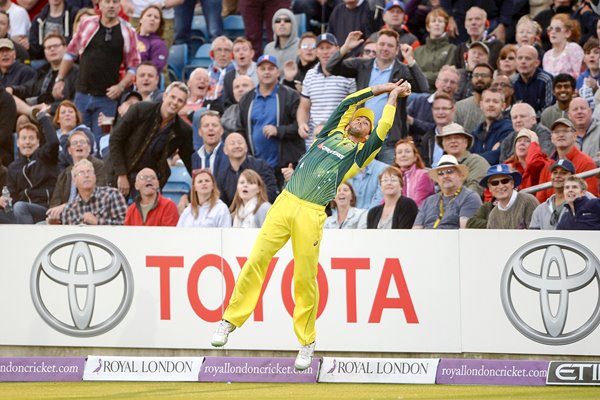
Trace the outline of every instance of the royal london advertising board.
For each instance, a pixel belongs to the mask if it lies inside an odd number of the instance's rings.
[[[12,226],[0,230],[5,264],[0,270],[0,294],[4,304],[16,304],[20,307],[2,307],[3,328],[0,334],[0,344],[23,345],[166,348],[210,348],[210,339],[221,317],[223,305],[256,237],[257,230],[108,227]],[[319,351],[460,352],[459,288],[457,231],[438,232],[435,252],[429,245],[430,236],[427,232],[373,231],[326,231],[321,248],[319,282],[321,288],[317,344]],[[293,259],[289,242],[276,256],[257,309],[244,326],[229,337],[228,349],[297,350],[298,344],[293,332]]]

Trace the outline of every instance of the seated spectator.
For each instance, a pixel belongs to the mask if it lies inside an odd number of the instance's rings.
[[[429,196],[422,205],[414,221],[413,229],[454,229],[465,228],[468,220],[478,210],[482,203],[479,195],[463,185],[469,174],[468,168],[464,165],[460,164],[454,156],[448,154],[441,157],[438,167],[429,170],[430,177],[440,186],[440,193]]]
[[[273,40],[265,46],[263,54],[274,56],[278,61],[279,65],[283,66],[287,61],[291,61],[295,62],[297,57],[296,50],[299,43],[297,22],[292,11],[286,8],[280,8],[275,13],[272,18]]]
[[[512,107],[510,112],[512,124],[513,132],[507,135],[501,145],[500,160],[504,161],[513,155],[515,138],[518,133],[523,129],[528,129],[535,132],[538,137],[539,144],[544,153],[549,156],[556,150],[552,143],[550,130],[546,126],[537,123],[536,114],[532,106],[526,103],[517,103]]]
[[[220,199],[228,205],[232,205],[233,200],[237,191],[238,181],[242,172],[248,169],[258,173],[263,184],[266,188],[268,202],[273,203],[279,192],[275,176],[271,167],[263,160],[254,157],[248,154],[247,144],[243,136],[237,132],[233,132],[226,137],[222,147],[224,154],[228,160],[223,167],[217,172],[215,177],[220,193]]]
[[[335,198],[331,203],[331,216],[327,217],[323,227],[326,229],[355,229],[359,227],[359,224],[367,210],[358,208],[356,208],[356,197],[352,185],[345,181],[338,186]]]
[[[73,31],[73,24],[78,8],[77,6],[68,1],[62,0],[54,0],[48,2],[36,16],[32,20],[31,28],[29,31],[29,53],[32,59],[43,59],[45,56],[45,48],[44,41],[48,34],[53,33],[65,38],[65,46],[71,39]]]
[[[595,92],[597,91],[600,79],[600,66],[599,62],[600,58],[600,45],[597,38],[592,37],[583,45],[584,55],[584,64],[586,65],[586,69],[577,77],[576,84],[576,88],[579,96],[587,100],[592,109],[596,104],[594,96]]]
[[[159,189],[158,179],[156,174],[151,168],[144,168],[136,175],[135,187],[139,195],[131,205],[127,209],[124,224],[131,226],[176,226],[179,219],[179,215],[176,204],[171,200],[161,195]]]
[[[10,93],[6,92],[5,88],[0,83],[0,109],[3,112],[0,112],[0,164],[6,166],[12,162],[14,155],[13,139],[12,139],[17,117],[17,109],[14,98]]]
[[[516,26],[515,35],[516,43],[517,47],[528,45],[533,46],[543,53],[543,49],[541,47],[541,35],[543,31],[542,28],[538,22],[532,19],[529,15],[525,15],[520,18],[517,22]],[[530,14],[535,16],[537,14]]]
[[[520,188],[522,189],[537,185],[539,182],[539,176],[542,168],[546,166],[547,156],[542,151],[539,145],[539,141],[536,133],[528,129],[522,128],[514,139],[514,152],[512,156],[507,159],[504,163],[510,166],[511,169],[520,173],[522,177]]]
[[[429,83],[429,89],[431,92],[435,91],[435,80],[438,72],[443,65],[455,65],[457,47],[450,43],[446,34],[446,30],[449,20],[448,15],[442,8],[432,10],[427,16],[426,21],[426,28],[429,35],[425,44],[418,47],[414,53],[414,57],[417,63],[421,68]]]
[[[424,200],[431,195],[435,193],[434,183],[429,177],[422,159],[412,139],[408,138],[399,140],[396,144],[396,149],[394,165],[399,168],[402,172],[403,183],[402,188],[402,195],[412,199],[419,208]]]
[[[140,64],[136,70],[135,83],[132,91],[138,92],[142,97],[142,101],[162,101],[163,91],[159,89],[160,77],[159,71],[151,61],[145,61]],[[128,97],[128,92],[121,97],[124,98]]]
[[[384,24],[382,28],[391,29],[397,32],[399,36],[399,43],[409,45],[415,49],[420,46],[420,42],[416,36],[412,34],[406,24],[407,20],[407,16],[405,12],[406,4],[399,0],[386,1],[383,16],[383,20]],[[377,36],[375,32],[369,37],[373,42],[377,42]],[[364,52],[364,45],[363,47],[363,54]]]
[[[74,165],[71,171],[72,180],[77,190],[77,194],[73,200],[67,203],[61,215],[62,224],[67,225],[123,225],[124,219],[126,214],[127,206],[125,199],[116,188],[96,185],[96,176],[93,165],[88,159],[83,159]]]
[[[486,46],[489,57],[487,61],[481,61],[495,66],[500,51],[503,47],[504,43],[492,35],[488,35],[487,28],[489,24],[486,11],[480,7],[474,6],[466,10],[465,21],[465,28],[469,38],[466,42],[460,43],[457,47],[457,53],[456,64],[459,68],[466,67],[464,55],[471,49],[472,45],[478,42]]]
[[[489,213],[487,224],[487,229],[528,229],[534,210],[539,204],[537,200],[533,195],[515,190],[521,183],[522,178],[520,172],[512,171],[508,165],[504,164],[499,164],[490,167],[486,175],[480,182],[481,186],[489,189],[496,201],[496,205]]]
[[[209,170],[195,170],[192,175],[191,203],[183,210],[176,227],[232,227],[231,215],[226,204],[219,199],[219,190],[212,174]]]
[[[99,186],[107,186],[108,183],[103,161],[98,159],[91,155],[91,152],[93,140],[89,135],[82,131],[75,130],[66,140],[66,151],[72,159],[72,164],[69,164],[58,176],[55,188],[50,201],[50,207],[46,213],[47,216],[46,221],[51,224],[60,223],[62,213],[67,203],[74,200],[77,193],[75,185],[72,179],[71,172],[73,165],[83,159],[87,159],[92,163],[96,177],[96,184]]]
[[[71,100],[64,100],[58,105],[53,121],[58,128],[56,131],[60,147],[59,148],[59,167],[61,171],[68,166],[73,164],[73,160],[67,150],[67,143],[68,139],[74,132],[79,131],[86,134],[92,144],[91,154],[95,154],[95,145],[94,136],[91,130],[82,123],[82,117],[79,111]]]
[[[583,50],[578,43],[580,32],[580,26],[578,22],[572,19],[566,14],[558,14],[551,18],[550,24],[547,29],[548,35],[552,48],[544,53],[543,60],[543,69],[554,76],[560,73],[565,73],[577,78],[581,72],[581,68],[584,56]]]
[[[37,119],[42,123],[43,136],[38,127],[31,123],[27,123],[20,127],[17,134],[17,147],[19,151],[19,157],[9,164],[7,185],[13,202],[13,215],[10,222],[20,224],[33,224],[44,220],[49,206],[50,198],[54,189],[58,173],[58,140],[51,125],[51,121],[47,113],[49,107],[45,106],[37,115]],[[2,209],[6,206],[5,202],[0,202]]]
[[[504,75],[509,77],[513,81],[517,76],[517,68],[516,55],[518,47],[513,44],[507,44],[500,50],[496,64],[497,68],[495,72],[495,76],[500,75]]]
[[[24,84],[35,77],[35,71],[29,66],[22,63],[16,59],[16,53],[14,43],[9,39],[0,39],[0,83],[5,87],[16,86]]]
[[[511,80],[507,75],[497,74],[494,78],[490,87],[491,90],[502,93],[504,96],[504,108],[502,112],[502,118],[510,119],[510,111],[514,103],[514,97],[513,99],[514,91]]]
[[[266,187],[259,174],[249,168],[241,172],[237,185],[237,189],[230,207],[234,228],[261,228],[264,222],[267,213],[271,206],[268,200],[267,195]]]
[[[585,99],[579,97],[573,99],[569,105],[568,112],[568,119],[573,122],[577,136],[577,143],[582,152],[586,154],[592,158],[596,164],[596,166],[600,166],[600,123],[592,118],[593,111]]]
[[[423,158],[424,164],[428,167],[435,167],[443,154],[444,150],[435,138],[442,133],[444,127],[453,123],[456,109],[456,104],[454,98],[444,93],[435,94],[431,109],[435,125],[433,129],[427,132],[421,139],[420,143],[416,140],[420,153]],[[418,137],[412,139],[419,139]]]
[[[27,10],[14,2],[2,0],[0,3],[0,10],[4,11],[10,18],[10,21],[8,33],[13,41],[14,41],[26,49],[30,48],[28,38],[31,26],[30,17],[28,14]]]
[[[300,93],[302,90],[302,84],[308,71],[314,67],[318,63],[316,49],[317,38],[313,32],[305,32],[299,39],[297,52],[298,56],[296,62],[292,61],[288,61],[283,65],[284,73],[284,78],[282,83],[287,86],[295,89]]]
[[[142,95],[136,91],[129,91],[121,98],[121,103],[117,109],[117,115],[115,118],[107,117],[101,112],[98,117],[98,124],[103,128],[104,134],[99,141],[98,152],[98,156],[103,159],[107,158],[109,154],[109,145],[111,133],[115,122],[119,121],[127,112],[132,105],[143,101]]]
[[[254,51],[252,47],[252,43],[245,37],[239,37],[234,40],[233,47],[234,68],[228,71],[225,75],[223,85],[223,105],[225,110],[232,104],[237,104],[239,100],[235,100],[234,91],[234,79],[241,76],[246,76],[250,78],[252,82],[252,87],[256,86],[258,79],[256,69],[256,64],[253,60],[254,56]]]
[[[162,38],[164,29],[165,22],[163,18],[161,7],[157,5],[148,5],[141,13],[138,26],[136,30],[137,48],[142,62],[149,62],[154,65],[157,71],[161,74],[167,64],[168,54],[168,50],[165,42]]]
[[[564,191],[565,198],[568,203],[567,211],[562,216],[557,226],[557,230],[600,230],[600,199],[596,198],[589,198],[585,196],[587,185],[585,180],[575,176],[571,176],[565,180]]]
[[[327,28],[327,32],[333,34],[338,40],[341,43],[345,42],[348,35],[354,31],[361,31],[367,39],[372,33],[376,32],[382,24],[382,18],[379,13],[376,19],[368,1],[350,0],[338,3],[334,8],[329,18]],[[352,56],[358,55],[357,50]]]
[[[43,50],[47,64],[36,70],[33,78],[23,84],[14,86],[8,89],[13,94],[30,105],[34,105],[44,103],[51,105],[51,113],[54,114],[58,106],[63,99],[73,100],[75,92],[75,85],[79,68],[74,66],[65,79],[65,89],[61,98],[56,98],[52,95],[52,91],[55,81],[56,76],[66,48],[66,43],[65,38],[56,33],[50,33],[43,39]]]
[[[226,108],[221,118],[221,122],[226,134],[242,130],[239,107],[239,102],[242,96],[251,90],[255,88],[255,85],[251,78],[245,75],[240,75],[233,80],[233,96],[234,102]]]
[[[576,82],[572,75],[564,73],[560,73],[553,78],[553,92],[556,102],[552,105],[544,109],[541,114],[540,121],[541,124],[547,127],[551,126],[553,122],[560,118],[566,118],[569,107],[569,105],[576,94]]]
[[[523,45],[517,51],[517,68],[518,76],[513,83],[515,102],[524,102],[530,104],[536,112],[536,115],[540,115],[543,110],[553,104],[554,100],[552,88],[552,75],[540,68],[540,62],[537,49],[530,45]]]
[[[456,158],[460,164],[468,169],[468,173],[463,175],[460,187],[464,186],[468,188],[481,196],[483,194],[483,190],[478,182],[485,176],[486,172],[490,165],[481,155],[474,154],[469,151],[473,143],[473,136],[465,131],[463,127],[456,123],[452,123],[444,127],[441,132],[436,137],[437,144],[442,147],[445,153]]]
[[[366,229],[411,229],[415,220],[418,210],[416,203],[411,199],[402,195],[403,185],[402,171],[395,167],[389,165],[380,176],[381,190],[383,194],[383,204],[370,209],[367,214],[366,221]]]
[[[482,156],[490,165],[499,163],[500,153],[500,146],[507,135],[512,132],[512,125],[509,119],[503,118],[502,114],[505,107],[504,96],[503,92],[497,92],[490,90],[484,90],[482,94],[480,105],[484,116],[484,122],[477,127],[473,132],[474,143],[470,150],[474,153]]]
[[[488,64],[481,64],[474,67],[471,80],[473,95],[456,102],[455,122],[464,127],[466,131],[471,132],[476,129],[478,125],[484,122],[484,118],[480,103],[483,91],[490,88],[493,78],[493,68]]]
[[[354,176],[346,181],[351,184],[356,198],[356,208],[368,210],[381,204],[383,200],[383,195],[381,189],[379,177],[389,165],[374,159],[373,161],[363,168]]]
[[[468,49],[464,52],[463,60],[465,64],[464,68],[458,70],[460,75],[459,88],[455,98],[460,100],[465,98],[471,96],[473,91],[472,86],[472,77],[473,71],[478,64],[492,65],[489,63],[490,55],[490,50],[487,45],[480,41],[477,41],[470,44]],[[492,77],[495,75],[492,72]]]
[[[222,108],[219,101],[215,101],[208,98],[210,89],[210,79],[208,71],[203,68],[196,68],[191,74],[188,80],[187,84],[189,88],[190,94],[183,108],[179,111],[179,115],[187,122],[191,125],[194,117],[194,113],[202,108],[209,110],[222,111]]]
[[[216,175],[221,170],[226,167],[226,158],[223,152],[223,144],[222,139],[224,132],[220,119],[219,113],[214,111],[206,111],[200,116],[198,134],[201,139],[202,144],[198,150],[192,154],[191,159],[192,170],[204,168],[210,170],[210,172]]]
[[[18,60],[25,64],[30,62],[30,58],[28,52],[23,46],[16,41],[10,37],[9,33],[10,27],[10,18],[7,12],[0,8],[0,40],[5,38],[11,40],[13,43],[15,48],[16,54]],[[11,2],[6,2],[9,4]]]
[[[213,61],[208,67],[209,81],[209,86],[210,90],[207,95],[207,100],[218,100],[218,104],[222,104],[222,100],[224,80],[225,74],[234,68],[233,57],[233,42],[225,36],[220,36],[212,40],[210,56]]]
[[[376,56],[376,41],[369,39],[368,39],[363,43],[361,52],[360,57],[366,59],[374,59]]]

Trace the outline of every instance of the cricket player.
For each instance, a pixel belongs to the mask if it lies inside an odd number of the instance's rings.
[[[241,270],[228,306],[218,328],[212,338],[212,345],[216,347],[225,346],[229,334],[247,320],[256,307],[269,263],[278,250],[291,238],[295,265],[294,270],[294,289],[295,307],[293,315],[294,330],[301,347],[295,362],[296,369],[303,370],[310,366],[314,351],[316,334],[315,323],[319,300],[317,281],[318,260],[324,222],[326,218],[325,207],[335,196],[338,186],[372,161],[378,153],[387,134],[393,123],[398,97],[407,97],[411,92],[410,84],[403,80],[363,89],[347,96],[333,113],[307,152],[300,161],[290,180],[269,211],[248,259]],[[383,93],[390,93],[380,121],[375,128],[374,114],[370,109],[357,107],[369,99]]]

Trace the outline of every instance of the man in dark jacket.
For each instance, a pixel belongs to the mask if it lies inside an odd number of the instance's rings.
[[[161,103],[141,102],[133,105],[121,120],[117,124],[111,133],[109,162],[107,162],[111,184],[116,185],[121,193],[125,196],[129,195],[137,174],[142,168],[150,168],[157,172],[158,177],[161,188],[165,185],[170,174],[170,169],[166,159],[177,152],[191,174],[191,157],[193,150],[191,127],[180,118],[178,113],[185,104],[189,94],[189,88],[182,82],[174,82],[167,87]]]
[[[420,68],[416,63],[413,56],[413,48],[407,44],[399,45],[397,32],[387,29],[382,29],[377,40],[377,54],[375,59],[347,58],[351,51],[363,43],[362,32],[358,31],[351,32],[344,44],[337,53],[332,56],[327,65],[327,69],[331,74],[356,78],[358,90],[383,82],[375,81],[376,76],[380,79],[387,77],[386,82],[395,82],[401,79],[407,80],[411,85],[414,93],[426,92],[428,88],[427,80]],[[377,158],[380,161],[391,164],[394,157],[394,145],[399,139],[408,135],[407,118],[407,107],[406,98],[399,98],[394,124],[387,137]],[[374,111],[377,121],[380,116],[386,101],[386,96],[368,101],[365,106]],[[405,65],[396,58],[399,48],[407,64]]]
[[[36,17],[32,20],[32,24],[29,33],[29,42],[30,44],[29,53],[32,59],[43,59],[45,55],[44,52],[44,42],[47,35],[52,32],[58,33],[66,38],[66,42],[71,41],[73,24],[78,8],[78,7],[63,0],[54,0],[48,2]]]
[[[5,88],[0,83],[0,110],[3,110],[0,113],[0,164],[7,166],[12,162],[14,153],[13,142],[13,134],[17,116],[16,105],[14,100],[10,93],[6,92]]]
[[[259,84],[256,88],[245,94],[240,100],[240,115],[242,130],[253,156],[264,160],[274,169],[279,187],[283,186],[284,181],[281,169],[297,163],[305,151],[304,139],[299,136],[296,115],[299,103],[299,95],[296,91],[278,83],[280,74],[277,58],[264,54],[257,61],[257,69]]]

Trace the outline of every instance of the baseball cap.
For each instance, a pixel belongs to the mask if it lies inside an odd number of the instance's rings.
[[[336,46],[338,46],[338,43],[336,38],[333,34],[329,33],[323,33],[317,37],[317,47],[320,43],[325,42],[327,42]]]
[[[0,48],[7,48],[13,50],[15,49],[14,44],[11,39],[6,38],[2,38],[4,39],[0,39]]]
[[[576,172],[575,168],[573,164],[570,160],[566,159],[559,159],[549,167],[549,170],[552,171],[556,168],[559,167],[573,174]]]
[[[489,48],[484,42],[480,41],[474,41],[467,47],[470,49],[478,46],[482,48],[488,55],[490,54],[490,50]]]
[[[553,130],[558,125],[564,125],[572,129],[573,130],[575,130],[575,127],[573,123],[569,119],[565,118],[560,118],[555,121],[555,122],[551,124],[550,129]]]
[[[387,11],[394,7],[398,7],[402,9],[403,12],[405,10],[405,6],[403,2],[398,0],[393,0],[388,2],[387,2],[385,6],[385,11]]]
[[[266,54],[259,57],[256,65],[258,66],[264,62],[268,62],[272,64],[276,67],[279,68],[279,66],[278,61],[276,57],[271,55]]]

